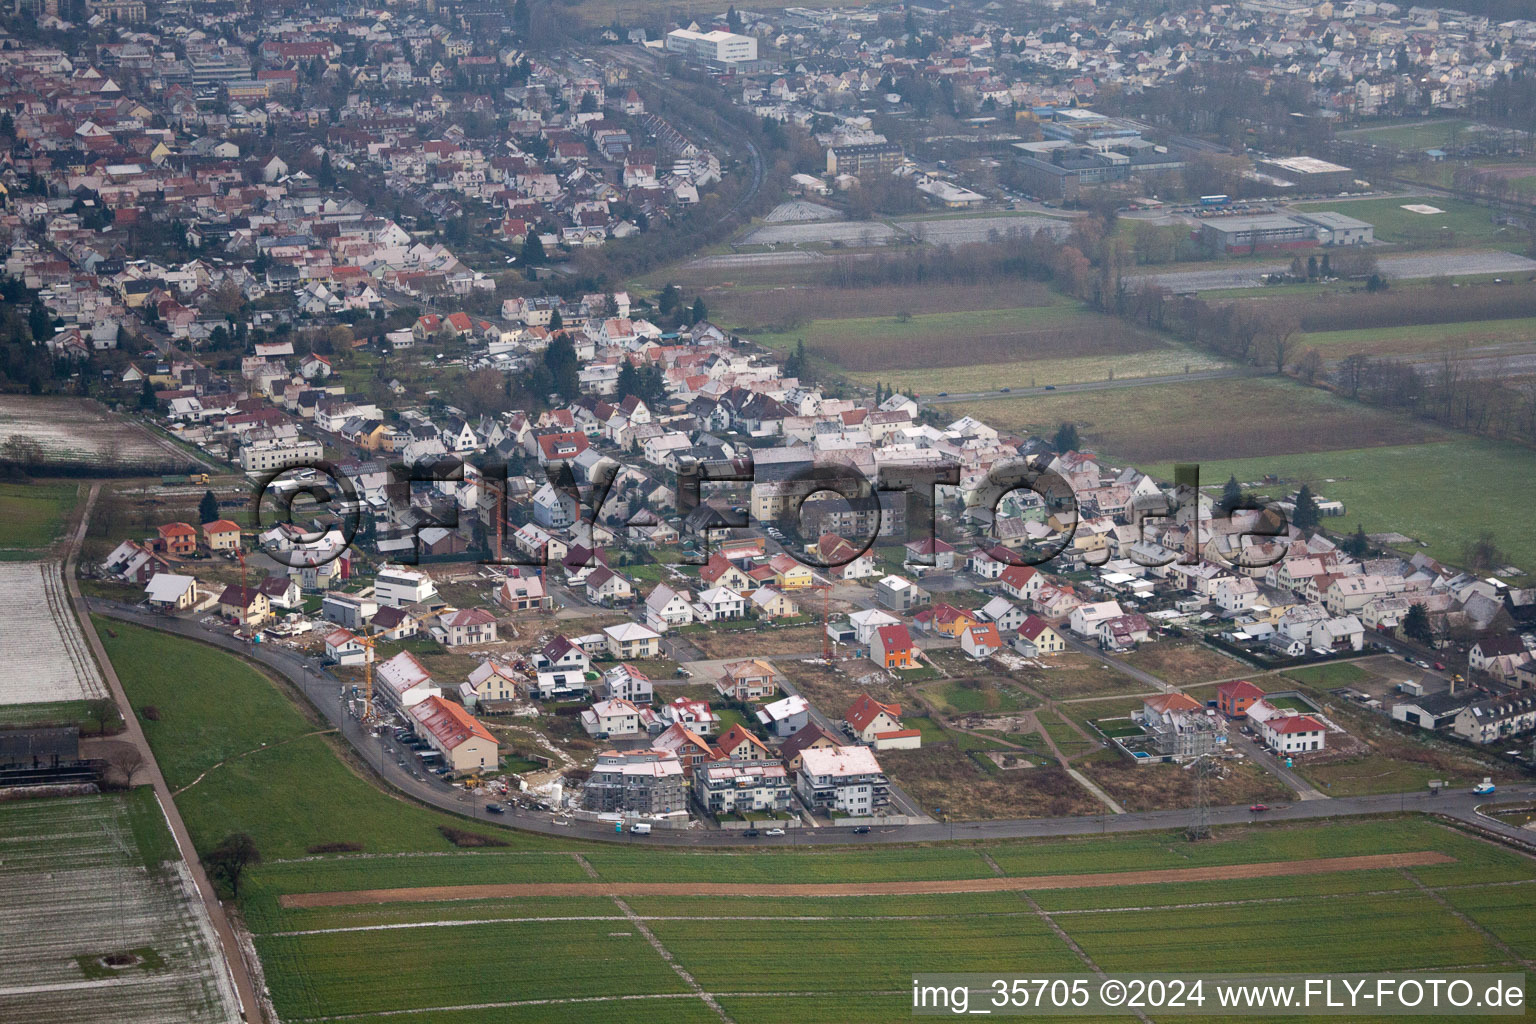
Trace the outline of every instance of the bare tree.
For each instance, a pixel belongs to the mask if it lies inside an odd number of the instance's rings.
[[[106,759],[109,765],[116,775],[119,784],[126,788],[132,787],[135,778],[145,761],[144,755],[137,744],[128,742],[114,743]]]

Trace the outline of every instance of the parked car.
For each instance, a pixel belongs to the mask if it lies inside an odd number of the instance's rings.
[[[761,834],[759,830],[754,828],[745,829],[744,835],[749,838],[756,838]]]
[[[869,826],[857,826],[852,830],[854,834],[867,834],[871,831]]]
[[[1433,668],[1438,671],[1444,671],[1446,667],[1442,662],[1437,661],[1433,663]]]
[[[1270,810],[1269,805],[1261,803],[1251,804],[1250,811],[1254,813],[1264,812]]]
[[[499,803],[491,803],[486,806],[487,812],[495,814],[504,814],[504,808]]]
[[[767,830],[765,834],[770,837],[783,836],[786,834],[785,830],[781,828],[774,828]]]

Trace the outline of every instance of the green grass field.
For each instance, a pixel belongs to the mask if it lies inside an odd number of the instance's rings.
[[[1536,569],[1536,539],[1523,525],[1525,515],[1536,500],[1536,453],[1516,445],[1485,440],[1459,439],[1435,443],[1230,460],[1218,458],[1201,461],[1202,481],[1216,484],[1235,474],[1239,481],[1256,481],[1273,472],[1285,483],[1268,491],[1290,490],[1307,480],[1315,492],[1346,502],[1346,517],[1327,525],[1343,531],[1362,524],[1368,533],[1395,531],[1427,542],[1427,554],[1454,562],[1462,560],[1465,545],[1486,530],[1512,563],[1528,572]],[[1171,479],[1171,465],[1141,467],[1159,478]]]
[[[22,560],[31,558],[40,549],[48,547],[61,533],[65,522],[76,501],[78,488],[77,484],[0,483],[0,560]]]
[[[1339,133],[1353,141],[1368,142],[1410,150],[1453,147],[1465,131],[1472,126],[1473,122],[1463,118],[1437,118],[1428,120],[1409,122],[1395,122],[1388,125],[1343,132]]]
[[[1424,424],[1347,401],[1317,389],[1303,388],[1288,380],[1260,377],[1171,383],[1089,392],[992,399],[946,405],[940,410],[945,419],[970,414],[997,429],[1050,436],[1063,420],[1076,423],[1085,446],[1111,459],[1121,459],[1150,472],[1149,463],[1184,461],[1204,462],[1281,453],[1324,451],[1350,446],[1414,444],[1438,435]]]
[[[266,715],[277,743],[214,768],[177,798],[200,845],[237,829],[254,834],[267,860],[248,871],[239,899],[279,1015],[288,1022],[347,1015],[354,1020],[492,1021],[689,1021],[719,1019],[676,971],[686,971],[738,1021],[888,1021],[904,1015],[910,977],[919,970],[1078,972],[1083,962],[1026,900],[1008,893],[901,896],[756,896],[753,885],[1103,873],[1430,850],[1454,857],[1454,863],[1414,869],[1413,876],[1456,897],[1463,912],[1513,946],[1528,949],[1534,934],[1527,914],[1509,913],[1536,884],[1536,862],[1419,816],[1220,828],[1212,841],[1192,845],[1176,832],[890,847],[724,850],[605,845],[503,832],[508,847],[472,852],[448,848],[433,826],[455,819],[388,797],[345,765],[325,737],[307,735],[307,722],[265,678],[229,656],[185,641],[114,623],[113,658],[136,705],[159,684],[187,691],[225,681],[222,701],[195,699],[151,734],[157,754],[187,773],[217,761],[252,714]],[[1195,970],[1208,967],[1214,949],[1235,969],[1340,970],[1508,963],[1498,945],[1417,888],[1403,872],[1378,870],[1239,882],[1041,890],[1035,895],[1059,927],[1100,964],[1114,970]],[[484,882],[585,882],[592,874],[605,881],[729,882],[741,886],[741,898],[554,896],[285,908],[279,897],[291,893]],[[362,842],[367,853],[305,858],[307,844],[344,840]],[[1423,936],[1409,947],[1380,938],[1384,933]],[[136,853],[148,863],[165,855],[151,842]],[[1111,701],[1072,705],[1105,713]],[[14,863],[8,848],[0,875]]]
[[[1469,202],[1438,197],[1393,197],[1384,199],[1296,204],[1298,210],[1337,212],[1374,224],[1376,241],[1414,245],[1439,244],[1452,237],[1458,246],[1485,245],[1524,252],[1529,240],[1524,232],[1494,224],[1489,209]],[[1437,214],[1422,214],[1404,209],[1405,205],[1428,205],[1445,212]]]
[[[1378,355],[1413,355],[1438,352],[1448,347],[1466,347],[1499,346],[1500,350],[1511,354],[1536,348],[1536,318],[1517,319],[1317,332],[1298,335],[1298,348],[1315,347],[1330,361],[1355,353]]]
[[[1194,846],[1172,832],[992,844],[976,848],[721,852],[601,850],[583,854],[604,880],[740,881],[744,897],[636,896],[618,902],[589,896],[282,910],[274,895],[364,880],[341,859],[308,878],[302,865],[265,865],[252,873],[262,913],[248,914],[282,1019],[409,1010],[445,1021],[475,1021],[492,1006],[519,1019],[543,1020],[573,999],[612,1019],[647,1021],[664,1006],[687,1021],[699,997],[672,998],[685,990],[624,910],[639,916],[669,956],[740,1021],[889,1021],[904,1012],[903,995],[916,971],[994,971],[1022,963],[1050,973],[1080,971],[1083,963],[1026,901],[1011,892],[888,896],[748,897],[755,881],[987,877],[996,868],[1015,876],[1128,871],[1435,849],[1456,862],[1406,871],[1376,870],[1231,882],[1040,890],[1031,894],[1072,941],[1108,970],[1190,971],[1207,967],[1215,949],[1232,970],[1367,970],[1510,964],[1498,941],[1528,952],[1536,935],[1527,914],[1517,912],[1536,877],[1532,861],[1419,817],[1220,829],[1215,840]],[[503,864],[510,877],[565,875],[553,855],[458,855],[448,861]],[[459,865],[427,866],[437,858],[406,858],[425,885],[460,878]],[[449,986],[450,963],[466,949],[478,950],[475,976]],[[519,970],[529,948],[555,952],[560,972]],[[1412,878],[1443,892],[1473,923],[1450,914]],[[1411,946],[1380,941],[1381,929],[1427,937]],[[413,955],[404,969],[385,951],[398,948],[405,934]],[[486,1010],[440,1010],[484,1003]]]
[[[251,833],[265,858],[302,856],[311,845],[339,842],[360,843],[367,852],[453,851],[436,826],[462,827],[466,821],[426,809],[382,792],[336,755],[336,746],[266,677],[236,657],[198,643],[97,616],[97,629],[134,708],[157,707],[160,721],[140,719],[155,755],[173,790],[182,790],[176,800],[198,849],[206,850],[232,831]],[[508,832],[505,838],[514,848],[537,845],[538,840]]]

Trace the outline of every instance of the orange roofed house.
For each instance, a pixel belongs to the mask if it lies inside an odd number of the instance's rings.
[[[487,728],[460,705],[433,695],[410,708],[414,731],[428,742],[443,758],[445,765],[457,772],[496,767],[499,763],[497,741]]]
[[[1131,715],[1152,739],[1152,745],[1163,760],[1183,760],[1213,752],[1226,741],[1225,722],[1213,713],[1207,714],[1205,706],[1182,692],[1150,696],[1144,699],[1142,710]]]
[[[883,703],[864,693],[858,698],[845,715],[845,720],[852,734],[862,742],[878,751],[897,749],[915,749],[920,747],[921,735],[920,730],[903,728],[900,718],[902,708],[899,704]]]
[[[1246,718],[1249,707],[1256,701],[1264,698],[1264,691],[1249,681],[1238,680],[1222,684],[1217,690],[1217,709],[1231,718]]]
[[[241,529],[238,523],[224,519],[204,523],[202,527],[206,546],[211,552],[240,550],[241,545]]]
[[[172,522],[157,527],[157,537],[153,540],[156,546],[173,556],[184,557],[194,554],[197,549],[197,531],[190,524],[183,522]]]
[[[882,626],[870,636],[869,659],[885,669],[909,669],[917,667],[917,652],[906,626],[901,624]]]

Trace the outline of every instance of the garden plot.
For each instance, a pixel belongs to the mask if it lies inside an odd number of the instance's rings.
[[[127,471],[160,472],[184,471],[197,465],[196,460],[169,441],[156,438],[143,429],[85,399],[0,395],[0,460],[17,462],[23,465],[62,468],[88,468],[111,474]]]
[[[139,1024],[238,1021],[236,999],[226,967],[216,956],[216,936],[150,791],[142,790],[123,796],[21,802],[0,807],[0,1021],[133,1021]],[[121,965],[109,967],[107,958],[121,958]]]
[[[0,676],[0,705],[73,701],[100,698],[106,695],[104,680],[90,653],[69,604],[56,562],[0,562],[0,659],[20,670]]]

